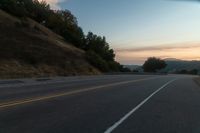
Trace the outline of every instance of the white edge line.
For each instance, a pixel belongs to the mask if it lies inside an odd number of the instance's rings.
[[[157,93],[168,85],[178,79],[174,79],[170,81],[165,84],[158,89],[145,99],[139,104],[124,116],[118,121],[106,130],[104,133],[111,133],[113,131],[121,124],[130,116],[136,111],[144,104],[152,97]]]

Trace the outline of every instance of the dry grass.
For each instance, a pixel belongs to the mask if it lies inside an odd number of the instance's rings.
[[[85,52],[65,42],[63,38],[45,27],[30,19],[20,20],[0,10],[0,77],[3,78],[31,77],[40,76],[45,76],[68,75],[78,75],[95,74],[99,74],[100,72],[88,63],[85,58]]]

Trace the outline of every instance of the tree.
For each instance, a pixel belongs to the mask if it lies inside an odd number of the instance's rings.
[[[39,2],[38,0],[32,0],[32,6],[30,3],[29,6],[26,2],[26,7],[30,6],[29,7],[29,8],[26,9],[30,11],[29,12],[28,16],[32,18],[38,22],[44,24],[48,21],[47,20],[48,16],[50,16],[50,5],[45,2],[47,1],[43,1]]]
[[[165,68],[167,65],[164,60],[158,59],[160,58],[151,57],[146,60],[148,61],[145,61],[144,65],[143,63],[143,68],[145,72],[156,72],[156,70],[159,70]]]
[[[86,51],[92,50],[93,51],[103,58],[104,60],[109,61],[114,61],[115,56],[114,51],[113,49],[110,49],[109,45],[106,41],[106,38],[104,37],[98,36],[94,34],[91,32],[90,31],[86,37],[86,41],[85,48]]]
[[[25,17],[27,14],[27,12],[24,1],[22,0],[1,0],[0,3],[0,9],[2,9],[8,12],[9,13],[10,13],[18,17]]]
[[[92,65],[97,68],[101,71],[104,72],[108,72],[109,71],[109,67],[107,62],[100,57],[99,55],[92,51],[87,51],[86,53],[86,57],[87,59],[91,64]]]
[[[87,56],[91,58],[87,58],[91,64],[100,69],[100,70],[105,72],[106,71],[114,72],[119,71],[123,71],[122,67],[121,66],[118,62],[115,61],[115,54],[113,49],[110,49],[109,45],[106,41],[106,38],[104,37],[99,36],[92,33],[93,32],[88,32],[87,36],[85,38],[85,42],[83,46],[83,49],[89,53]],[[92,54],[91,55],[91,50],[94,53]],[[98,62],[102,62],[100,64],[96,63]]]

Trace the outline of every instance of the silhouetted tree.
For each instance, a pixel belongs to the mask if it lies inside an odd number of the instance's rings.
[[[108,72],[109,71],[109,67],[106,61],[102,59],[99,55],[92,51],[87,51],[86,56],[87,60],[95,67],[104,72]]]
[[[110,50],[109,45],[106,41],[106,38],[104,37],[98,36],[94,34],[91,32],[90,31],[86,37],[85,48],[86,51],[91,50],[93,50],[95,52],[105,60],[108,61],[114,61],[115,54],[114,53],[113,49],[111,49]]]
[[[25,17],[27,15],[27,11],[25,7],[25,4],[23,0],[0,0],[0,9],[2,9],[6,11],[7,11],[7,12],[19,17]]]
[[[97,55],[105,62],[107,67],[108,67],[108,71],[122,71],[124,70],[118,62],[116,62],[114,58],[115,58],[114,50],[112,49],[110,49],[109,45],[106,41],[106,38],[104,37],[99,36],[92,33],[93,32],[88,32],[88,33],[85,39],[85,44],[83,49],[87,51],[92,51]],[[97,65],[94,65],[101,70],[103,69]],[[92,57],[89,58],[95,60],[94,57],[96,56]],[[94,61],[92,61],[93,63],[91,64],[94,64]],[[91,54],[89,55],[91,56]],[[96,62],[95,64],[97,64]],[[104,68],[103,70],[105,70]]]
[[[148,61],[145,61],[144,65],[143,63],[143,68],[145,72],[156,72],[156,70],[159,70],[165,68],[167,65],[164,60],[158,59],[160,58],[151,57],[146,60]]]

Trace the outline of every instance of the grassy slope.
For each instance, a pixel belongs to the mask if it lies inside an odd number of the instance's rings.
[[[42,76],[70,75],[96,74],[101,73],[89,64],[85,59],[85,52],[71,45],[66,43],[62,37],[54,33],[48,29],[34,21],[30,19],[23,20],[23,21],[8,14],[0,10],[0,77],[3,78],[29,77]]]

